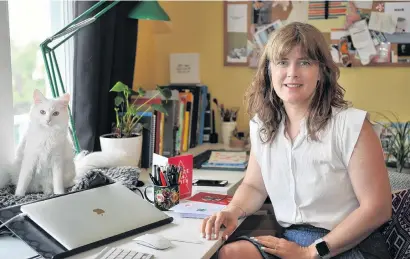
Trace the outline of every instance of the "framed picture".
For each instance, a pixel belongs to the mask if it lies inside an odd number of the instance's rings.
[[[224,65],[227,66],[233,65],[234,66],[248,66],[248,30],[250,22],[250,8],[249,2],[243,1],[244,2],[238,1],[232,2],[228,1],[224,1]]]

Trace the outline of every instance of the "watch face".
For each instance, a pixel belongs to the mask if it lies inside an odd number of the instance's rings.
[[[316,245],[316,246],[319,256],[324,256],[329,254],[330,252],[327,245],[325,241],[323,241],[317,244]]]

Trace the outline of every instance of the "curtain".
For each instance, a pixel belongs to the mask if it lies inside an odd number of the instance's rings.
[[[115,120],[114,103],[115,93],[108,92],[117,81],[121,81],[131,87],[132,85],[136,52],[138,21],[133,19],[128,18],[128,13],[137,3],[134,1],[125,1],[119,3],[103,15],[94,23],[84,28],[74,36],[74,74],[73,97],[73,116],[81,149],[91,151],[97,151],[101,150],[99,136],[111,132],[112,124]],[[75,18],[97,3],[94,1],[76,1],[74,11]]]

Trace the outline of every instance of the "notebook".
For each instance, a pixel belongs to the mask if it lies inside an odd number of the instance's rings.
[[[246,170],[248,163],[248,156],[246,152],[247,151],[213,151],[212,152],[207,162],[204,162],[201,167],[205,169],[216,169],[237,170]]]
[[[139,194],[135,193],[119,183],[115,183],[109,185],[87,190],[21,206],[21,211],[27,213],[27,216],[64,247],[69,250],[84,246],[107,238],[111,238],[132,231],[140,229],[147,230],[172,222],[172,218],[143,199]]]

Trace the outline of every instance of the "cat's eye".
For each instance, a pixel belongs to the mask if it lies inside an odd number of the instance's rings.
[[[56,110],[55,113],[54,111],[52,115],[54,116],[58,116],[59,114],[58,110],[57,112]]]
[[[47,113],[43,110],[40,110],[40,113],[43,115]]]

